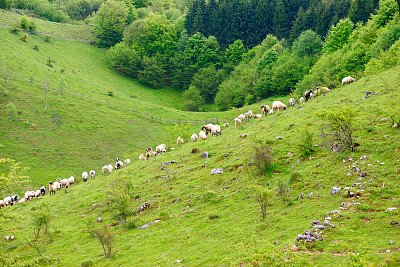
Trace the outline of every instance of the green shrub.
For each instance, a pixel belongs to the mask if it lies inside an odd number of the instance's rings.
[[[183,107],[185,110],[192,111],[199,111],[199,109],[203,104],[204,106],[204,100],[200,94],[200,92],[196,87],[192,86],[190,86],[188,90],[186,90],[183,94]]]
[[[300,134],[299,142],[297,145],[297,147],[300,158],[304,158],[308,157],[314,153],[315,152],[315,148],[313,142],[313,133],[309,132],[308,129],[306,131]]]
[[[39,51],[39,46],[38,45],[34,45],[33,48],[35,51]]]
[[[393,26],[392,26],[381,33],[378,38],[372,49],[372,55],[373,57],[377,57],[379,56],[381,52],[383,52],[387,50],[399,39],[400,35],[400,25],[398,24]]]
[[[257,167],[260,172],[260,173],[265,174],[271,172],[273,169],[273,165],[274,157],[270,148],[268,145],[264,144],[264,145],[258,147],[254,147],[254,154],[253,158],[255,166]]]
[[[46,34],[43,38],[44,41],[47,42],[51,42],[51,37],[47,35]]]
[[[5,109],[6,107],[6,112],[10,118],[12,118],[17,115],[17,109],[14,103],[10,102],[6,105]]]
[[[28,19],[24,16],[23,16],[20,21],[21,28],[25,30],[28,30],[29,23]]]
[[[19,33],[21,29],[19,24],[13,24],[10,29],[9,28],[10,33],[14,34],[18,34]]]

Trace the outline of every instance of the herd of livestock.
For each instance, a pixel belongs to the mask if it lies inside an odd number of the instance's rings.
[[[262,114],[253,115],[253,112],[250,110],[246,113],[240,115],[234,119],[235,127],[247,120],[260,118],[264,115],[271,114],[275,112],[287,109],[287,106],[280,101],[274,101],[271,108],[267,105],[261,105]],[[5,197],[4,200],[0,200],[0,208],[7,206],[12,206],[18,203],[22,203],[32,199],[45,195],[47,190],[46,186],[43,186],[38,189],[33,191],[27,191],[22,199],[16,194],[12,196]],[[194,133],[191,137],[191,141],[194,142],[198,140],[207,140],[207,134],[212,134],[212,136],[216,136],[221,135],[221,129],[219,125],[208,124],[202,126],[201,130],[198,135]],[[67,188],[75,183],[75,178],[72,176],[69,178],[62,179],[58,177],[55,182],[49,181],[49,189],[50,195],[54,194],[62,188]],[[304,92],[304,97],[301,97],[297,102],[301,104],[321,94],[324,94],[331,91],[326,87],[316,87],[316,90],[308,90]],[[153,151],[151,147],[148,147],[145,154],[139,154],[139,160],[146,160],[154,156],[167,152],[165,144],[161,144]],[[102,173],[111,173],[115,169],[117,170],[131,163],[130,159],[127,159],[123,162],[116,158],[115,166],[109,164],[102,167]],[[82,172],[82,179],[85,183],[89,177],[94,178],[96,174],[94,169],[89,172]],[[356,81],[356,80],[349,76],[342,79],[342,85]],[[182,137],[178,135],[177,142],[177,146],[181,145],[185,142]],[[296,100],[290,97],[289,104],[292,108],[296,104]],[[224,126],[229,126],[229,123],[225,123]]]

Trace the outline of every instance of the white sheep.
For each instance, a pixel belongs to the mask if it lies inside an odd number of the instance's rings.
[[[199,134],[199,139],[202,140],[206,140],[207,138],[206,133],[204,131],[200,131]]]
[[[289,101],[290,106],[292,107],[296,104],[296,100],[294,98],[290,98]]]
[[[35,197],[40,197],[41,195],[41,191],[39,190],[41,189],[35,191]]]
[[[86,182],[88,178],[88,173],[87,172],[83,172],[82,174],[82,178],[84,182]]]
[[[243,122],[246,116],[244,114],[240,114],[239,116],[238,114],[238,118]]]
[[[13,205],[13,201],[12,197],[6,197],[5,196],[4,201],[5,206],[12,206]]]
[[[0,210],[2,207],[6,207],[5,206],[4,200],[0,200]]]
[[[151,150],[149,151],[147,151],[146,154],[146,159],[148,159],[150,157],[158,155],[157,154],[157,153]]]
[[[299,100],[300,105],[301,104],[305,102],[304,96],[303,98],[302,96]]]
[[[145,155],[141,154],[139,156],[139,160],[146,160],[147,159]]]
[[[68,178],[68,182],[70,186],[71,185],[75,183],[75,178],[72,176]]]
[[[210,133],[211,131],[211,127],[212,129],[213,124],[210,123],[206,125],[203,125],[201,129],[204,130],[205,130],[206,134]]]
[[[27,200],[24,198],[23,198],[19,200],[18,203],[23,203]]]
[[[274,101],[272,104],[272,110],[278,110],[279,113],[281,109],[285,109],[284,110],[288,107],[280,101]]]
[[[63,187],[67,188],[69,186],[68,181],[68,179],[64,179],[58,178],[56,180],[59,184],[60,182],[61,187]]]
[[[177,141],[177,145],[181,145],[185,142],[184,141],[181,137],[182,136],[178,136]]]
[[[61,184],[60,183],[56,181],[55,183],[54,181],[54,185],[55,185],[57,190],[59,190],[61,188]]]
[[[261,109],[263,114],[266,115],[267,115],[270,110],[270,107],[267,105],[261,105]]]
[[[256,114],[254,117],[254,119],[262,118],[263,115],[261,114]]]
[[[123,166],[123,162],[118,159],[120,158],[116,158],[116,162],[115,169],[117,170],[122,168]]]
[[[316,87],[318,95],[319,94],[324,94],[331,91],[328,87]]]
[[[89,175],[91,178],[95,178],[96,172],[95,174],[95,170],[91,169],[93,170],[90,170]]]
[[[218,136],[218,134],[221,135],[221,129],[219,125],[213,125],[212,129],[211,130],[212,135],[214,136]]]
[[[167,151],[166,152],[166,148],[165,144],[160,144],[160,145],[156,147],[156,153],[159,154],[166,153]]]
[[[30,197],[31,192],[30,191],[26,191],[24,197],[26,200],[32,199]]]
[[[131,164],[131,163],[130,159],[125,159],[124,162],[125,166],[127,166]]]
[[[192,134],[191,139],[192,142],[196,142],[198,138],[197,134],[193,133],[195,134]]]
[[[107,169],[107,165],[104,165],[102,168],[103,175],[105,172],[106,174]]]
[[[269,112],[269,114],[273,114],[274,112],[272,108]]]
[[[239,118],[235,118],[234,120],[235,124],[235,128],[237,128],[237,124],[238,125],[242,123],[242,120]]]
[[[57,190],[57,186],[54,184],[53,183],[51,180],[49,183],[49,186],[50,196],[53,194],[55,194]]]
[[[244,114],[245,116],[248,120],[248,121],[253,118],[253,115],[252,110],[249,110],[248,112]]]
[[[107,169],[109,173],[112,173],[113,169],[113,167],[110,163],[108,166],[107,164]]]
[[[342,79],[342,85],[353,82],[354,82],[358,81],[350,76],[348,76]]]
[[[224,123],[223,126],[225,127],[229,127],[229,123]]]

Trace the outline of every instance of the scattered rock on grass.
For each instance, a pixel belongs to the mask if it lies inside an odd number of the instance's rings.
[[[386,212],[390,212],[396,209],[398,209],[394,207],[392,208],[387,208]]]
[[[208,152],[202,152],[201,157],[204,158],[208,158],[209,157]]]
[[[150,222],[144,225],[139,227],[139,229],[142,229],[140,230],[144,229],[149,228],[147,227],[151,225],[151,224],[160,222],[162,220],[156,220],[152,222]]]
[[[214,168],[211,172],[211,174],[218,174],[223,173],[223,169],[221,168]]]
[[[342,187],[332,187],[331,190],[332,195],[336,194],[336,193],[340,192],[341,188]]]

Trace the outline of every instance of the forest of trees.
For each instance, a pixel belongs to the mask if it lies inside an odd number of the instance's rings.
[[[299,96],[306,89],[321,85],[335,88],[342,77],[352,75],[359,78],[366,74],[376,73],[399,63],[400,54],[399,50],[400,44],[399,0],[326,0],[187,0],[138,0],[134,1],[108,0],[72,0],[61,3],[55,10],[64,13],[68,18],[83,19],[94,25],[98,46],[107,48],[108,61],[110,65],[124,75],[131,77],[152,88],[171,86],[183,92],[184,98],[183,108],[192,111],[202,110],[205,105],[214,104],[220,111],[253,103],[267,97],[292,94]],[[7,8],[22,5],[18,0],[0,0],[0,7]],[[85,6],[74,11],[70,2]],[[51,5],[55,3],[42,0],[33,0],[33,4],[43,1]]]

